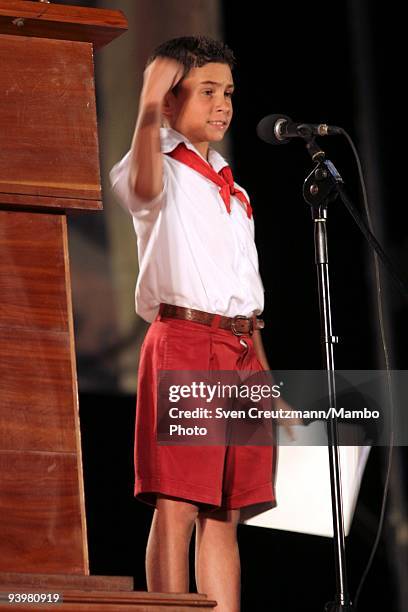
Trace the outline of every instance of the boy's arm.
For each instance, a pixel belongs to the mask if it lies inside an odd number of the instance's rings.
[[[158,57],[149,65],[144,74],[144,80],[139,107],[139,111],[131,147],[130,157],[129,181],[132,192],[144,200],[151,200],[160,194],[163,188],[163,169],[160,144],[160,130],[163,104],[165,96],[177,83],[183,77],[184,67],[178,62],[168,58]]]
[[[260,330],[254,330],[253,335],[253,339],[254,347],[257,357],[264,369],[270,371],[270,368],[263,344]]]
[[[269,371],[269,375],[271,369],[267,359],[263,344],[260,330],[254,330],[252,338],[253,336],[254,349],[258,359],[265,370]],[[302,419],[295,417],[297,418],[288,418],[276,419],[276,421],[279,425],[283,426],[289,439],[293,441],[296,439],[292,429],[292,425],[299,425],[303,423]],[[287,416],[289,412],[292,412],[293,408],[281,397],[274,400],[274,406],[276,410],[282,410],[285,415]]]

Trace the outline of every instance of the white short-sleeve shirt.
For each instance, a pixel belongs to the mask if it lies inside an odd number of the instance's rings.
[[[112,169],[110,173],[112,188],[122,205],[131,213],[137,238],[139,266],[135,295],[136,312],[146,321],[151,322],[155,319],[161,302],[177,305],[228,316],[260,314],[264,306],[264,291],[258,268],[258,257],[254,239],[254,217],[248,218],[245,205],[232,195],[230,215],[219,193],[219,186],[185,164],[164,154],[171,151],[181,142],[200,156],[198,150],[181,134],[170,128],[161,128],[160,133],[163,158],[163,192],[150,202],[140,200],[129,187],[129,152]],[[228,164],[218,152],[209,148],[209,163],[217,173]],[[235,186],[248,195],[236,182]]]

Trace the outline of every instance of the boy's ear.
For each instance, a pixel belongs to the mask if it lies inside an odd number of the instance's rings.
[[[174,103],[174,93],[173,95],[171,91],[164,95],[164,97],[162,107],[162,113],[164,117],[169,118],[171,117],[173,109]]]

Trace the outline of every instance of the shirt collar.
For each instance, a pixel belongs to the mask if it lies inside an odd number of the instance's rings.
[[[180,142],[184,142],[187,148],[191,150],[197,154],[208,163],[212,166],[215,171],[218,172],[224,167],[229,165],[222,155],[210,147],[209,146],[208,162],[185,136],[171,128],[164,128],[160,128],[161,150],[164,153],[168,153],[175,149]]]

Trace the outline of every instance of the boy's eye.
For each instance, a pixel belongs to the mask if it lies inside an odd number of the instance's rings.
[[[211,90],[205,90],[203,93],[207,95],[210,95],[214,92]]]
[[[225,96],[230,97],[230,99],[233,95],[233,92],[231,91],[227,92],[225,92]]]

